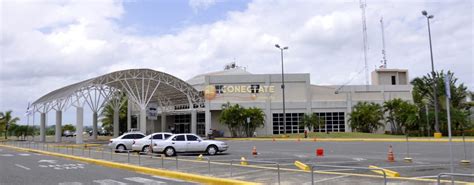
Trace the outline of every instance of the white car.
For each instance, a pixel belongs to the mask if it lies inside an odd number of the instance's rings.
[[[153,145],[153,151],[160,152],[164,153],[167,156],[173,156],[177,153],[205,152],[210,155],[214,155],[220,152],[225,152],[228,148],[228,144],[224,142],[220,141],[212,140],[204,140],[200,137],[194,134],[175,134],[167,139],[159,142]]]
[[[144,137],[146,136],[142,133],[138,132],[128,132],[116,138],[110,139],[109,142],[108,146],[119,151],[131,150],[132,148],[133,141]]]
[[[140,151],[146,153],[148,153],[150,149],[149,145],[150,146],[153,142],[153,146],[154,145],[158,142],[166,139],[173,135],[172,133],[164,132],[160,132],[158,133],[154,133],[140,139],[136,140],[133,141],[132,148],[133,151]]]

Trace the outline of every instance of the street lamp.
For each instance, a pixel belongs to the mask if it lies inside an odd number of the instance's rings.
[[[284,134],[286,134],[286,118],[285,101],[285,92],[284,75],[284,70],[283,51],[288,49],[288,47],[287,46],[283,47],[279,47],[281,46],[277,44],[275,44],[275,47],[279,49],[281,52],[281,61],[282,77],[282,86],[281,84],[282,91],[283,103],[282,101],[283,109],[283,120],[284,130]]]
[[[437,85],[434,67],[433,57],[432,46],[431,36],[430,27],[430,19],[432,19],[435,17],[432,15],[428,15],[427,11],[423,10],[422,13],[422,15],[426,17],[427,21],[429,37],[430,54],[431,58],[431,64],[433,81],[434,85],[433,86],[434,97],[435,113],[435,130],[438,134],[440,132],[439,128],[438,113],[438,108],[437,89]]]

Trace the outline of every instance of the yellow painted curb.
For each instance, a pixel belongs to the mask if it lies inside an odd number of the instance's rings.
[[[302,170],[306,171],[310,171],[310,167],[307,165],[299,161],[295,161],[294,164],[296,166]]]
[[[38,153],[70,159],[86,162],[103,166],[121,169],[142,173],[166,177],[183,180],[207,184],[226,185],[256,185],[260,183],[258,183],[229,179],[220,178],[200,175],[180,172],[175,171],[165,170],[139,166],[114,162],[94,159],[75,156],[63,154],[44,151],[32,149],[21,148],[10,146],[4,145],[0,145],[0,146],[13,149],[26,151]]]
[[[397,172],[390,170],[382,168],[376,166],[370,165],[369,168],[376,169],[382,169],[385,173],[387,176],[392,177],[400,177],[400,174]],[[379,170],[371,170],[376,173],[380,174],[384,175],[382,174],[384,173]]]
[[[317,138],[317,142],[325,141],[328,142],[406,142],[405,138],[396,139],[398,138]],[[273,139],[275,139],[275,141],[297,141],[298,139],[299,138],[216,138],[216,140],[237,141],[273,141]],[[411,138],[410,137],[409,142],[449,142],[449,139],[445,138],[438,139],[432,138]],[[308,138],[304,138],[306,139],[300,139],[300,141],[313,142],[314,142],[314,139]],[[451,142],[463,142],[463,140],[459,138],[455,138],[451,140],[453,141]],[[465,139],[465,142],[470,143],[474,143],[474,139],[468,138],[470,139]]]

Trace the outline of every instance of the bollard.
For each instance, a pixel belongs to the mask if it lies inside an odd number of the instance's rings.
[[[127,162],[130,163],[130,152],[131,151],[127,150]]]
[[[112,162],[113,158],[113,151],[112,153],[113,149],[112,147],[111,149],[110,152],[111,150],[110,155],[110,159]]]
[[[277,164],[277,168],[278,180],[278,184],[280,185],[280,166],[278,162]]]
[[[208,174],[211,175],[211,165],[210,158],[206,158],[208,159]]]
[[[88,150],[89,158],[91,158],[91,148],[89,146]]]
[[[104,155],[103,148],[100,148],[101,154],[101,159],[104,159]]]
[[[82,147],[82,156],[84,156],[84,153],[85,147]]]
[[[137,152],[138,160],[138,164],[140,167],[141,163],[141,159],[140,152]]]
[[[176,170],[178,170],[178,155],[176,155]]]
[[[164,168],[164,155],[160,155],[161,157],[161,168]]]
[[[74,155],[74,149],[75,148],[71,147],[72,151],[71,149],[71,154]]]

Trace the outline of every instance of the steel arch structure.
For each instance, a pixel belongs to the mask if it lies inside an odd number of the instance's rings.
[[[80,108],[86,104],[90,107],[94,114],[93,127],[94,140],[97,138],[97,114],[103,108],[106,103],[116,103],[118,96],[126,95],[130,101],[139,107],[140,111],[140,130],[146,133],[146,111],[147,105],[151,102],[155,102],[159,105],[159,109],[162,113],[168,112],[199,109],[204,107],[204,96],[188,83],[178,78],[166,73],[149,69],[128,69],[109,73],[104,75],[89,79],[57,89],[41,97],[32,103],[33,111],[41,113],[42,116],[50,110],[56,110],[56,132],[60,132],[62,115],[62,111],[67,109],[72,106]],[[61,139],[61,135],[57,133],[55,138],[58,143]],[[82,125],[82,114],[81,117],[78,122]],[[114,105],[119,107],[122,105]],[[40,120],[45,120],[45,117]]]

